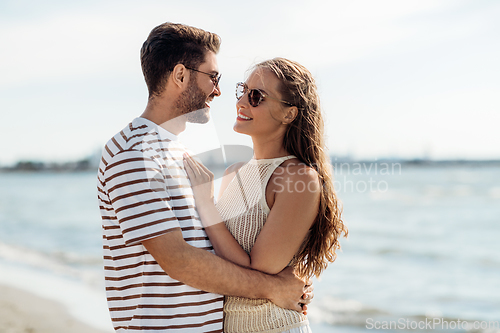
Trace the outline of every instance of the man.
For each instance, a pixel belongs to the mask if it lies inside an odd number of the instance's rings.
[[[149,98],[145,111],[105,145],[98,175],[98,195],[103,224],[103,239],[106,291],[112,321],[116,331],[222,332],[222,315],[223,295],[270,299],[279,306],[302,311],[301,305],[310,302],[301,298],[307,287],[287,269],[277,275],[270,275],[237,266],[216,256],[196,212],[192,190],[182,163],[185,149],[177,140],[177,135],[184,130],[186,121],[204,123],[209,120],[209,103],[220,94],[218,69],[216,57],[220,44],[219,36],[199,29],[179,24],[165,23],[153,29],[141,50],[141,64],[149,92]]]

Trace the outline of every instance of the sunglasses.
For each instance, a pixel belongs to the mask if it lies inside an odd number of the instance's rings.
[[[248,99],[249,103],[252,107],[256,107],[265,99],[263,98],[267,98],[279,101],[288,105],[292,106],[294,105],[286,101],[271,97],[260,90],[258,89],[249,89],[247,85],[243,82],[239,82],[236,86],[236,97],[239,101],[242,98],[245,93],[248,93]]]
[[[215,87],[217,87],[221,78],[222,74],[214,73],[209,73],[201,71],[191,68],[185,66],[185,68],[193,71],[208,75],[212,81]]]

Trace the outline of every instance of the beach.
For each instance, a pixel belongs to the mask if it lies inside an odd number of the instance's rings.
[[[498,312],[500,306],[498,278],[500,274],[500,248],[497,241],[500,236],[500,168],[496,166],[418,166],[381,163],[335,165],[335,185],[344,207],[344,220],[349,228],[349,239],[341,239],[342,248],[337,259],[315,283],[315,298],[308,315],[314,333],[344,332],[349,333],[366,332],[371,324],[390,322],[406,324],[399,332],[425,332],[410,325],[432,320],[441,320],[454,325],[460,320],[485,326],[473,331],[483,333],[500,332]],[[113,332],[106,301],[102,255],[102,231],[95,191],[95,173],[0,173],[0,287],[0,332]],[[467,332],[458,326],[447,332]]]
[[[64,306],[56,302],[42,298],[26,291],[5,285],[0,285],[0,332],[7,333],[64,333],[68,332],[77,333],[104,333],[107,331],[98,330],[83,323],[73,318],[64,307]]]

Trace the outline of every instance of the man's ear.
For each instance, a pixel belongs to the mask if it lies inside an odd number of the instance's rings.
[[[292,107],[288,107],[285,111],[284,117],[283,124],[289,124],[297,117],[298,111],[297,107],[295,106],[290,106]]]
[[[177,64],[174,68],[171,74],[171,78],[174,84],[180,88],[183,89],[187,86],[187,82],[189,81],[189,76],[188,71],[184,65],[182,64]]]

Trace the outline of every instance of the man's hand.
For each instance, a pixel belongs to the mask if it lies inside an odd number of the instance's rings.
[[[314,286],[312,285],[312,281],[307,281],[306,287],[306,291],[305,292],[302,296],[303,301],[302,306],[302,313],[305,315],[307,315],[308,306],[307,305],[311,303],[313,298],[314,298]]]
[[[295,275],[292,267],[288,267],[276,275],[280,282],[277,288],[273,291],[273,295],[270,300],[275,304],[283,308],[291,309],[302,313],[306,314],[308,308],[303,309],[303,305],[307,305],[311,302],[313,295],[313,289],[310,283],[305,282]]]

